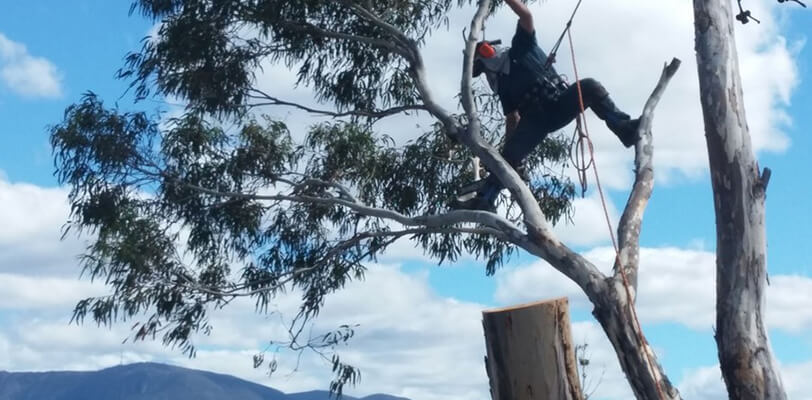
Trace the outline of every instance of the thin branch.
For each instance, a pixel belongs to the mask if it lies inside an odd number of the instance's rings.
[[[614,274],[616,278],[622,274],[619,266],[623,266],[631,287],[637,289],[637,273],[639,266],[639,240],[644,212],[652,193],[654,181],[653,164],[653,136],[651,130],[654,111],[668,84],[677,71],[680,65],[680,60],[675,58],[665,67],[655,88],[645,104],[638,129],[640,140],[636,143],[635,166],[635,181],[618,227],[619,250],[618,265],[616,263]]]
[[[333,182],[329,182],[318,179],[312,178],[308,178],[296,185],[295,189],[301,188],[314,185],[320,186],[324,186],[334,188],[338,190],[343,199],[349,200],[354,203],[360,203],[350,192],[348,188],[340,184]]]
[[[364,216],[386,219],[394,221],[406,226],[444,227],[464,223],[480,224],[493,229],[503,232],[503,238],[519,239],[525,235],[523,231],[510,221],[499,215],[484,211],[458,210],[442,214],[411,217],[402,214],[395,211],[372,207],[341,198],[327,198],[304,195],[263,195],[235,192],[226,192],[205,188],[187,183],[179,182],[183,186],[209,195],[253,200],[264,201],[287,201],[297,203],[309,203],[344,206]]]
[[[390,50],[395,53],[400,55],[408,60],[412,60],[414,56],[410,52],[393,42],[382,39],[327,30],[312,24],[305,22],[299,22],[283,21],[279,25],[289,29],[317,36],[365,43],[376,47]]]
[[[339,112],[326,110],[316,109],[292,102],[281,100],[258,89],[250,89],[259,94],[259,96],[249,95],[250,98],[268,100],[267,102],[260,102],[251,104],[250,107],[271,106],[289,106],[314,114],[328,116],[336,118],[352,116],[366,117],[374,119],[381,119],[390,116],[410,111],[428,111],[424,105],[407,105],[389,108],[382,110],[354,110],[343,112]]]
[[[369,10],[353,2],[345,0],[340,0],[340,2],[352,10],[358,15],[391,35],[405,47],[408,48],[412,46],[412,41],[398,28],[388,23],[378,16]]]

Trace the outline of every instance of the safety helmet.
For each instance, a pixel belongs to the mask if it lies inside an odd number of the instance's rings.
[[[481,41],[477,43],[475,50],[475,55],[472,75],[476,77],[485,72],[485,63],[481,60],[493,58],[496,54],[496,49],[492,46],[502,44],[501,40],[496,40],[492,41]]]

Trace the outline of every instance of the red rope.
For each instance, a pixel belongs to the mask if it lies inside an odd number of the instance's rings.
[[[594,148],[588,132],[588,127],[584,117],[585,109],[580,81],[578,75],[575,52],[570,30],[568,28],[567,33],[570,46],[575,79],[578,95],[580,109],[581,113],[578,117],[578,128],[583,124],[584,131],[579,133],[579,139],[582,155],[581,160],[584,160],[583,149],[584,139],[588,145],[590,156],[590,162],[582,167],[584,171],[592,165],[597,188],[600,196],[607,224],[615,253],[615,263],[620,270],[631,313],[635,324],[634,328],[639,340],[645,346],[649,345],[643,334],[641,326],[634,306],[632,300],[630,286],[625,268],[620,263],[620,259],[618,245],[612,226],[605,198],[600,181],[597,164],[595,160]],[[644,346],[643,350],[647,358],[653,376],[657,385],[658,393],[660,400],[665,400],[660,380],[657,377],[657,372],[652,357],[648,350]],[[582,182],[583,185],[585,181],[585,175]]]

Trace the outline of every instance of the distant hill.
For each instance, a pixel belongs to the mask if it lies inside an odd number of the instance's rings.
[[[98,371],[80,372],[65,371],[45,372],[8,372],[0,371],[0,400],[232,400],[329,400],[328,391],[318,391],[290,394],[231,376],[155,363],[138,363],[114,367]],[[377,394],[360,399],[348,396],[341,397],[347,400],[410,400],[403,398]]]

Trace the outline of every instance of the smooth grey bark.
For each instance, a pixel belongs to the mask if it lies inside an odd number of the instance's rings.
[[[786,393],[770,345],[764,320],[766,276],[765,194],[768,172],[762,176],[752,150],[745,114],[735,41],[731,5],[729,0],[694,0],[696,47],[700,89],[716,214],[717,244],[717,305],[716,338],[722,374],[731,399],[786,399]]]

